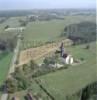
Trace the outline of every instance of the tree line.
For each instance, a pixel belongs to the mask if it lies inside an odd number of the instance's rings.
[[[73,42],[76,44],[83,43],[88,43],[94,41],[96,41],[96,23],[87,21],[85,22],[81,22],[76,24],[72,24],[65,27],[64,30],[64,31],[61,35],[61,36],[65,36],[70,39],[74,41]]]

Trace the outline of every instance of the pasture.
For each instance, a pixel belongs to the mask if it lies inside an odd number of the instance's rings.
[[[65,27],[70,24],[77,23],[84,21],[93,21],[95,20],[95,16],[85,16],[87,17],[81,16],[66,16],[65,15],[64,20],[59,20],[43,21],[38,21],[29,23],[25,30],[23,34],[23,38],[24,38],[22,42],[22,49],[25,49],[33,47],[33,45],[35,45],[34,43],[39,46],[39,44],[44,44],[46,42],[55,41],[59,39],[60,37],[60,36],[64,30]]]

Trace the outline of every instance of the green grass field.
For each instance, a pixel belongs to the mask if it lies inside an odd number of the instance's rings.
[[[52,41],[56,40],[60,38],[60,35],[63,31],[65,27],[66,26],[70,24],[77,23],[84,21],[93,21],[95,20],[95,16],[87,16],[86,18],[83,16],[66,16],[65,15],[64,20],[59,20],[43,21],[38,21],[29,23],[24,32],[23,35],[24,38],[23,43],[25,46],[24,48],[28,48],[33,47],[33,41],[36,42],[40,42],[44,43],[45,42]]]
[[[3,80],[4,82],[6,78],[8,73],[8,69],[9,69],[12,57],[12,53],[8,54],[7,54],[3,56],[2,54],[2,58],[0,60],[0,86],[3,82]]]
[[[12,53],[8,54],[1,55],[0,53],[0,87],[6,79],[10,65],[12,57]],[[0,96],[1,98],[1,94],[2,94],[0,91]]]
[[[94,82],[95,80],[96,82],[96,57],[95,53],[96,55],[96,50],[93,51],[95,52],[91,52],[91,50],[88,50],[84,49],[85,44],[80,46],[76,46],[72,48],[72,47],[66,49],[73,55],[73,56],[77,58],[82,58],[83,56],[84,60],[82,63],[83,64],[73,66],[69,66],[69,68],[64,70],[49,74],[38,78],[40,81],[41,79],[41,84],[53,95],[56,100],[64,100],[65,96],[70,95],[71,95],[77,92],[81,89],[83,88],[90,83]],[[94,47],[96,46],[95,43],[93,44],[90,45]],[[93,47],[92,49],[94,49]]]
[[[30,41],[35,41],[33,40],[38,41],[46,41],[51,40],[58,37],[60,34],[59,33],[63,30],[64,26],[64,19],[63,21],[59,20],[60,21],[53,20],[55,21],[49,21],[45,22],[47,21],[39,22],[39,21],[31,23],[28,25],[24,33],[24,37],[26,42],[27,40]]]

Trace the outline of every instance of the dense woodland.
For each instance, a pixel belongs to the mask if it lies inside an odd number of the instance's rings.
[[[91,41],[96,41],[96,23],[92,22],[85,21],[87,22],[83,22],[76,24],[72,24],[64,28],[64,33],[60,34],[63,36],[67,36],[69,39],[73,40],[75,44],[84,43],[93,42]]]
[[[2,33],[0,37],[0,51],[4,51],[2,52],[9,51],[13,51],[16,45],[17,41],[17,35],[16,34],[14,35],[13,33],[9,33],[5,34],[7,33]]]

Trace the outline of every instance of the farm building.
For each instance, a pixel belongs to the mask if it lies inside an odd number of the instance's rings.
[[[26,28],[24,27],[19,27],[15,28],[8,28],[4,30],[7,32],[14,31],[21,32]]]
[[[65,60],[65,63],[68,64],[73,64],[74,60],[72,56],[70,55],[68,55]]]
[[[74,63],[74,59],[72,55],[68,54],[67,53],[64,47],[64,43],[62,42],[60,47],[58,48],[61,50],[56,50],[55,55],[47,58],[44,60],[44,65],[46,61],[46,65],[47,63],[48,61],[48,67],[56,68],[60,68],[65,66],[63,65],[72,65]],[[58,57],[57,55],[58,53]]]

